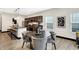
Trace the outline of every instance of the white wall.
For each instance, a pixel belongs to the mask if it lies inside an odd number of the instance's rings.
[[[24,18],[21,16],[14,18],[16,19],[19,26],[20,27],[24,26],[23,25]]]
[[[70,16],[72,13],[79,12],[79,9],[77,8],[53,8],[47,11],[42,12],[34,14],[28,15],[28,17],[31,17],[41,15],[45,17],[46,16],[53,16],[54,18],[54,28],[53,31],[54,29],[54,33],[55,31],[57,35],[61,36],[75,39],[76,37],[75,33],[72,32],[72,26]],[[58,28],[57,25],[57,17],[60,16],[66,16],[66,24],[65,28]]]
[[[16,16],[18,15],[8,14],[2,14],[2,31],[7,31],[8,28],[9,30],[10,26],[12,26],[12,18],[18,17]],[[18,23],[21,24],[23,23],[21,23],[24,19],[24,17],[22,16],[19,17],[22,18],[18,20]],[[20,26],[21,26],[21,25],[20,24]]]
[[[2,30],[2,19],[0,14],[0,30]]]

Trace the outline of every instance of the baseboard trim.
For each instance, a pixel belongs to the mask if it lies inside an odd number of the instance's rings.
[[[69,40],[76,41],[76,39],[69,38],[60,36],[56,36],[56,37],[65,39]]]

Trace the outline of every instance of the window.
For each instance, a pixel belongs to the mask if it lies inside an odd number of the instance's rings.
[[[51,16],[47,16],[46,18],[47,30],[53,30],[53,17]]]
[[[72,32],[76,32],[79,31],[79,13],[75,13],[71,15],[72,19]]]

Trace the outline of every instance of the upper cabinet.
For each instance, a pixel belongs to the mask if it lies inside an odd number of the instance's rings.
[[[25,18],[25,28],[26,26],[28,30],[32,31],[36,31],[37,27],[43,22],[43,16],[37,16],[33,17]]]
[[[39,25],[42,21],[43,23],[43,16],[34,16],[36,17],[25,18],[25,25],[27,28],[28,24],[28,23],[37,22]]]

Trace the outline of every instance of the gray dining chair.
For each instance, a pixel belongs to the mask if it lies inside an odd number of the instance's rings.
[[[56,43],[55,45],[56,34],[54,32],[50,32],[50,36],[47,37],[46,48],[45,48],[47,51],[47,43],[52,43],[52,46],[53,44],[56,51]]]
[[[31,42],[30,38],[25,34],[27,33],[22,33],[23,41],[22,47],[23,49],[25,42],[27,45],[27,42]]]

